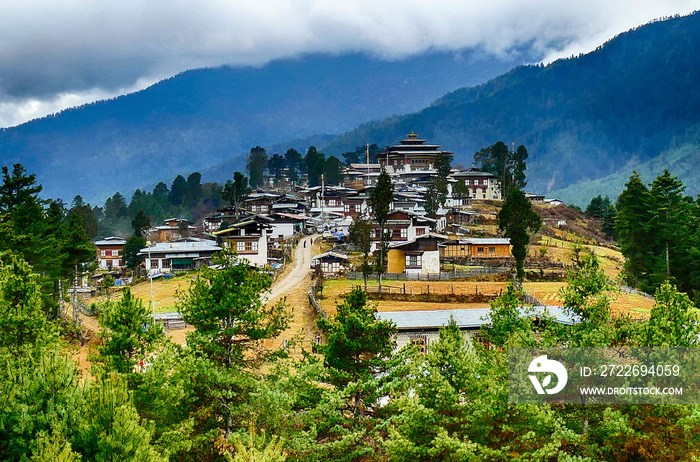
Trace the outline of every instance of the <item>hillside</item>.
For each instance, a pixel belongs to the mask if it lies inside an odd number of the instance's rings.
[[[557,61],[549,65],[519,67],[480,86],[455,90],[421,111],[368,124],[340,136],[323,148],[329,153],[338,153],[369,140],[381,145],[391,145],[412,130],[454,152],[456,162],[470,165],[474,152],[499,140],[517,145],[524,144],[529,150],[528,170],[529,190],[544,193],[611,174],[645,162],[672,148],[673,140],[685,137],[687,129],[700,122],[700,70],[696,58],[700,50],[700,13],[649,24],[620,35],[589,54]]]
[[[337,134],[370,120],[420,109],[453,88],[480,83],[509,69],[514,65],[539,59],[523,51],[514,51],[510,57],[496,59],[476,50],[458,52],[432,52],[395,62],[383,61],[360,54],[337,56],[308,56],[302,59],[277,61],[261,68],[241,68],[225,67],[187,71],[136,93],[68,110],[12,128],[0,129],[0,165],[21,162],[36,175],[46,197],[61,197],[68,202],[78,193],[88,200],[100,202],[116,191],[128,192],[138,187],[150,188],[158,181],[169,181],[176,175],[204,169],[233,158],[214,180],[231,178],[234,169],[244,169],[241,155],[257,145],[266,146],[323,133]],[[309,145],[292,146],[305,150]]]
[[[692,196],[700,195],[700,177],[698,170],[700,163],[700,125],[694,127],[690,135],[682,142],[673,142],[670,148],[651,160],[635,165],[628,166],[615,173],[593,181],[580,183],[558,190],[553,191],[549,194],[567,203],[572,203],[584,208],[589,202],[591,197],[598,195],[608,196],[614,201],[623,190],[633,171],[637,172],[645,183],[650,183],[666,169],[679,178],[686,187],[685,193]]]

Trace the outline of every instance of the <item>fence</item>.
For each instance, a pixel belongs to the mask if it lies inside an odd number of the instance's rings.
[[[417,273],[387,273],[382,276],[382,280],[410,280],[431,281],[459,279],[468,278],[478,276],[498,274],[508,272],[508,268],[504,267],[484,267],[465,270],[445,272],[421,274]],[[344,274],[346,278],[352,280],[362,280],[363,276],[361,272],[348,272]],[[377,276],[375,272],[374,274],[368,276],[368,280],[377,280]]]
[[[315,281],[312,285],[308,293],[309,301],[312,306],[316,311],[318,315],[324,318],[328,317],[326,313],[321,306],[316,297],[316,295],[322,286],[323,282],[323,278],[317,277]]]
[[[620,288],[621,292],[629,294],[633,294],[641,296],[648,299],[654,300],[653,296],[649,294],[630,287],[625,285],[621,285]]]

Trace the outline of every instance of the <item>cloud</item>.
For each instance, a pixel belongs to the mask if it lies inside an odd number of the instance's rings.
[[[127,89],[137,89],[189,68],[223,65],[262,65],[273,59],[317,52],[334,53],[365,51],[383,59],[395,59],[430,49],[455,50],[477,46],[494,55],[506,55],[516,47],[531,46],[549,60],[591,50],[614,35],[658,17],[692,12],[695,2],[686,0],[589,0],[585,2],[492,0],[488,1],[447,0],[432,2],[420,0],[201,0],[197,2],[178,0],[134,0],[108,1],[80,0],[6,0],[0,6],[3,26],[0,30],[0,126],[10,125],[72,105],[119,94]]]

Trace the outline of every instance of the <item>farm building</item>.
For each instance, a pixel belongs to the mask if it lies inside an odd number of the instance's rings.
[[[421,274],[439,274],[440,270],[440,253],[438,244],[447,240],[447,236],[434,233],[426,233],[406,242],[395,242],[390,244],[387,259],[387,272],[392,273]]]
[[[330,251],[316,256],[312,260],[314,267],[320,265],[321,270],[324,275],[336,275],[345,271],[347,262],[349,258],[346,254]]]
[[[507,238],[464,238],[445,242],[440,245],[440,255],[444,258],[478,258],[482,259],[497,258],[510,258],[510,240]]]
[[[397,329],[396,347],[398,351],[408,344],[418,344],[425,352],[433,341],[439,339],[439,330],[450,323],[452,318],[460,330],[467,333],[470,340],[474,337],[478,336],[481,326],[488,323],[490,308],[474,308],[468,309],[432,310],[418,311],[382,311],[374,313],[377,319],[393,321]],[[567,325],[577,324],[579,320],[566,313],[562,307],[556,306],[534,306],[528,314],[537,319],[551,318],[556,322]],[[525,315],[526,311],[520,307],[521,314]]]
[[[145,255],[145,267],[150,273],[157,272],[168,273],[179,270],[186,270],[197,269],[212,263],[212,256],[221,250],[215,241],[195,239],[185,239],[187,240],[174,241],[157,243],[149,247],[144,248],[139,251],[139,255]]]
[[[96,248],[98,264],[100,269],[109,271],[122,269],[124,267],[123,250],[126,242],[123,238],[112,236],[95,242],[94,244]]]

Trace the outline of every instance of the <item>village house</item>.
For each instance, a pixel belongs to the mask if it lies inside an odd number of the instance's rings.
[[[267,214],[272,213],[272,206],[282,197],[278,194],[268,193],[252,193],[244,200],[244,208],[248,211],[254,214]]]
[[[268,242],[270,234],[273,228],[272,223],[274,219],[261,215],[256,215],[248,219],[232,225],[228,228],[211,233],[215,236],[221,247],[234,252],[257,267],[265,267],[268,263]]]
[[[165,220],[164,219],[165,224],[148,230],[146,239],[151,242],[168,242],[186,238],[192,236],[196,232],[196,228],[194,226],[190,225],[188,220],[175,218],[170,218]]]
[[[392,242],[389,246],[389,251],[387,257],[387,273],[404,273],[408,275],[419,275],[440,274],[440,253],[438,244],[447,240],[447,236],[442,235],[429,232],[406,242]]]
[[[431,227],[435,226],[436,220],[412,212],[401,210],[395,210],[389,214],[386,224],[386,228],[392,232],[392,242],[407,242],[431,231]],[[373,251],[377,249],[381,238],[379,227],[376,223],[375,226],[370,232],[371,239],[373,240]]]
[[[463,181],[470,194],[469,200],[502,200],[502,194],[499,181],[495,175],[475,168],[470,168],[463,171],[454,172],[450,175],[454,180]],[[449,189],[454,190],[454,184],[451,184]],[[468,201],[458,205],[468,205]]]
[[[126,242],[123,238],[112,236],[95,242],[94,244],[96,248],[98,267],[100,269],[110,271],[123,269],[125,266],[123,258],[123,250]]]
[[[440,250],[442,258],[466,258],[489,259],[499,259],[510,258],[511,254],[510,247],[510,239],[506,238],[464,238],[460,239],[447,241],[440,245]]]
[[[188,239],[156,243],[148,247],[141,249],[138,254],[145,256],[145,265],[146,269],[150,274],[157,273],[170,273],[176,271],[181,271],[198,269],[204,266],[211,265],[213,255],[221,250],[221,247],[217,245],[215,241],[190,238]]]
[[[312,262],[312,267],[316,267],[320,264],[320,269],[324,276],[334,276],[342,273],[346,270],[346,266],[349,259],[347,255],[339,252],[329,251],[313,257]]]

